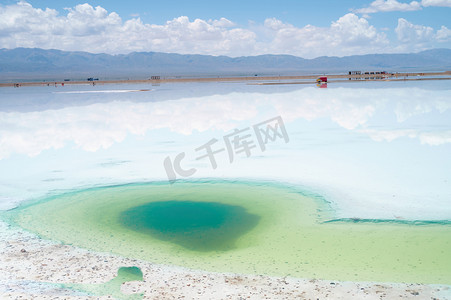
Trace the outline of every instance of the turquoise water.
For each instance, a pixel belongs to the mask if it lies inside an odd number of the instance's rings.
[[[292,186],[274,183],[253,181],[236,182],[210,179],[202,181],[182,182],[172,185],[160,182],[95,188],[56,196],[14,210],[9,213],[11,221],[44,237],[81,247],[103,252],[110,252],[129,257],[162,264],[170,264],[211,271],[244,273],[351,281],[407,282],[451,284],[451,225],[448,221],[416,224],[393,220],[357,222],[353,220],[334,220],[329,204],[322,199]]]
[[[172,242],[190,250],[203,251],[222,251],[235,248],[235,241],[258,224],[259,216],[247,213],[245,209],[239,206],[235,206],[212,202],[174,201],[153,202],[132,208],[120,214],[119,221],[122,225],[138,232],[151,235],[161,240]]]

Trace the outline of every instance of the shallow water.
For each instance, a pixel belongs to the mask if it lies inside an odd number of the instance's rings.
[[[2,88],[0,92],[0,207],[7,210],[21,204],[21,208],[12,212],[16,223],[45,237],[100,251],[107,251],[163,263],[213,270],[351,280],[401,281],[436,283],[450,283],[450,263],[447,255],[450,251],[451,184],[451,87],[445,81],[375,82],[331,83],[326,90],[306,85],[256,86],[243,83],[166,84],[159,86],[127,85]],[[263,148],[256,125],[279,116],[287,133],[266,140]],[[169,204],[170,209],[214,213],[216,218],[190,219],[186,213],[173,216],[178,222],[167,222],[171,216],[164,215]],[[205,146],[211,141],[216,166],[205,155]],[[182,152],[181,170],[168,171]],[[227,139],[235,130],[241,130],[241,140]],[[250,147],[248,152],[242,147],[245,133]],[[177,175],[177,181],[167,182],[170,174]],[[162,217],[148,220],[149,215]]]
[[[251,86],[243,83],[169,84],[159,86],[125,85],[4,88],[0,90],[0,207],[11,207],[22,201],[74,189],[106,185],[168,179],[163,161],[169,156],[173,161],[177,154],[186,152],[181,168],[198,170],[188,178],[254,178],[290,182],[325,196],[333,204],[338,217],[382,218],[425,219],[451,219],[451,177],[451,119],[450,86],[442,81],[426,82],[372,82],[331,84],[327,89],[305,86]],[[249,157],[244,153],[235,153],[232,162],[226,150],[215,154],[217,166],[215,170],[207,158],[196,160],[203,152],[196,149],[216,138],[213,150],[226,149],[223,138],[235,129],[248,129],[253,135],[252,126],[277,116],[282,117],[289,139],[288,143],[280,138],[269,142],[263,152],[254,136],[250,137],[256,147],[251,149]],[[127,90],[150,89],[142,92],[73,94],[68,92]]]
[[[114,299],[123,300],[138,300],[143,299],[143,294],[136,294],[126,295],[121,292],[121,287],[123,283],[131,281],[143,281],[143,274],[141,270],[137,267],[121,267],[118,271],[117,276],[111,280],[105,283],[101,284],[89,284],[75,283],[69,284],[60,284],[59,287],[66,290],[69,290],[83,293],[83,296],[106,296],[108,295],[114,297]]]
[[[392,222],[381,223],[377,221],[364,223],[340,221],[330,223],[331,213],[329,206],[321,197],[307,194],[296,188],[268,182],[225,182],[211,180],[196,182],[181,182],[172,186],[167,183],[139,184],[91,189],[58,196],[11,212],[12,219],[15,223],[44,237],[56,239],[73,245],[104,252],[111,252],[126,256],[164,264],[174,264],[203,270],[342,280],[432,283],[451,284],[451,224],[446,222],[423,225]],[[155,213],[159,214],[151,218],[147,218]],[[211,219],[212,213],[217,218]]]

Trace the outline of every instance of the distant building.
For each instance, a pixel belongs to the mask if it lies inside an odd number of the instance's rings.
[[[160,80],[160,76],[151,76],[151,80]]]

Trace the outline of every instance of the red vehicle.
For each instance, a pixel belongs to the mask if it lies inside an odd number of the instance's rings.
[[[318,77],[316,81],[319,82],[317,83],[323,82],[327,83],[327,77],[325,76],[320,76],[322,77]]]

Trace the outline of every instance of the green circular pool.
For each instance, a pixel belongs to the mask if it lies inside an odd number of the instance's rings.
[[[327,203],[320,197],[312,196],[293,186],[266,182],[247,182],[206,180],[193,182],[178,182],[172,185],[161,182],[102,187],[67,193],[22,206],[10,212],[10,219],[16,224],[43,237],[96,251],[111,252],[124,256],[159,263],[212,271],[246,273],[338,280],[430,283],[451,283],[451,226],[447,224],[425,224],[386,222],[360,222],[344,221],[328,223],[323,221],[333,218]]]

